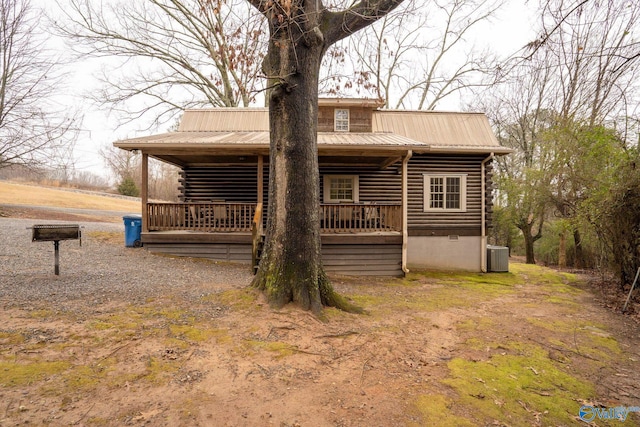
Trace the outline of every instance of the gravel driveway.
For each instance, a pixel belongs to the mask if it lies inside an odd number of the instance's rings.
[[[60,276],[54,275],[54,246],[52,242],[31,242],[31,230],[26,228],[35,224],[60,223],[65,222],[27,219],[0,218],[0,307],[30,307],[42,302],[55,303],[63,310],[69,305],[85,304],[92,305],[104,304],[113,299],[136,303],[161,296],[174,295],[186,298],[196,298],[208,293],[247,286],[252,278],[250,267],[246,265],[221,264],[197,259],[168,257],[153,255],[142,249],[124,247],[124,243],[118,244],[101,241],[92,237],[91,232],[98,231],[124,233],[124,224],[90,222],[80,223],[84,228],[81,248],[77,240],[60,241]]]

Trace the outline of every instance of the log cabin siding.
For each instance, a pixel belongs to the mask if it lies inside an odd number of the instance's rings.
[[[408,235],[413,236],[444,236],[448,235],[481,236],[481,163],[486,157],[480,156],[416,154],[410,159],[408,177]],[[424,200],[425,196],[424,179],[424,174],[466,174],[466,212],[424,212]]]
[[[397,168],[393,166],[383,170],[376,167],[351,167],[347,166],[339,167],[324,167],[320,166],[320,196],[322,204],[327,202],[323,200],[324,188],[323,176],[328,175],[357,175],[359,180],[359,202],[401,203],[401,176],[397,172]]]
[[[349,110],[349,132],[363,132],[368,133],[372,132],[372,108],[341,106],[324,106],[318,108],[318,132],[334,132],[335,109],[344,109]]]
[[[180,200],[192,202],[209,202],[213,200],[223,200],[227,202],[244,202],[248,203],[257,201],[257,165],[248,165],[247,166],[199,167],[184,168],[180,173],[179,184]],[[264,193],[266,199],[268,184],[268,165],[264,166]]]
[[[227,167],[202,167],[186,168],[181,171],[179,183],[180,201],[209,202],[213,200],[223,200],[227,202],[255,202],[257,198],[257,166],[231,166]],[[401,203],[401,178],[395,166],[382,170],[376,167],[320,167],[320,194],[322,203],[323,185],[323,175],[359,175],[359,201]],[[265,213],[268,192],[269,172],[267,163],[264,168],[264,177]]]

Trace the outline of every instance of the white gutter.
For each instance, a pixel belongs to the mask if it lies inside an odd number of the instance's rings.
[[[409,273],[407,266],[408,225],[408,175],[407,177],[408,169],[408,163],[412,155],[412,151],[408,150],[406,155],[404,156],[402,164],[402,236],[402,269],[405,274]]]
[[[482,273],[487,272],[487,247],[486,222],[486,163],[494,158],[494,153],[492,152],[489,156],[482,161],[481,166],[481,246],[480,250],[481,256],[481,263],[480,267]]]

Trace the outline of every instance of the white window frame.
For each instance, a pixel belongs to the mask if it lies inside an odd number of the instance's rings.
[[[350,128],[350,113],[349,109],[339,109],[337,107],[334,111],[334,132],[349,132]],[[338,118],[339,112],[346,112],[346,118]]]
[[[467,210],[466,204],[467,182],[467,174],[423,174],[424,180],[424,204],[423,208],[424,212],[466,212]],[[460,193],[459,208],[446,208],[446,178],[460,178]],[[431,207],[431,199],[432,195],[431,190],[431,182],[432,178],[442,178],[444,181],[443,198],[444,196],[443,207]]]
[[[359,175],[323,175],[323,199],[324,203],[359,203]],[[331,186],[332,180],[336,179],[350,179],[353,187],[352,190],[353,199],[331,199]]]

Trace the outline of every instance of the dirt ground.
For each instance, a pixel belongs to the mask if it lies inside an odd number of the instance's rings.
[[[632,413],[624,420],[602,420],[609,407],[640,408],[640,329],[638,322],[607,307],[584,277],[512,262],[509,273],[480,274],[415,272],[402,279],[332,277],[336,289],[367,310],[367,315],[354,315],[327,309],[325,321],[291,306],[276,311],[265,304],[260,295],[249,289],[214,292],[203,283],[196,299],[167,294],[135,306],[124,298],[100,305],[78,300],[63,311],[44,300],[0,312],[0,425],[159,426],[534,426],[585,425],[579,418],[581,406],[591,414],[592,425],[640,425],[640,414]]]

